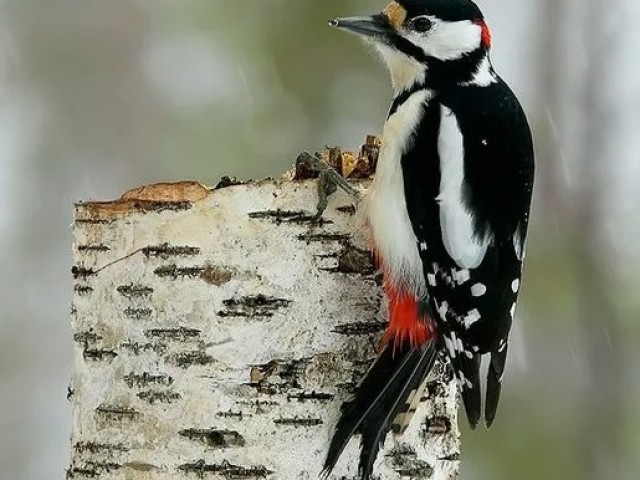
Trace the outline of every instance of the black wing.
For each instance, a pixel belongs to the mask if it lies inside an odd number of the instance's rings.
[[[530,129],[519,103],[507,85],[500,81],[487,87],[459,87],[454,91],[440,94],[427,107],[414,148],[402,158],[408,211],[418,241],[432,314],[438,325],[441,340],[459,381],[469,422],[474,428],[481,420],[481,388],[479,376],[480,356],[491,353],[485,405],[485,422],[489,426],[495,418],[508,346],[508,339],[520,285],[534,174],[533,151]]]

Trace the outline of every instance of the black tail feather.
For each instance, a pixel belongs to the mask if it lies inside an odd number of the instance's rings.
[[[432,341],[422,346],[413,348],[408,344],[388,345],[381,353],[374,363],[358,388],[354,397],[343,404],[341,417],[337,424],[324,466],[323,472],[326,477],[335,466],[339,457],[354,433],[362,433],[359,475],[362,480],[368,480],[371,476],[373,465],[382,444],[396,417],[407,405],[407,400],[413,392],[418,390],[432,367],[436,353],[435,342]]]
[[[500,397],[502,382],[506,360],[507,352],[507,345],[503,345],[502,351],[495,351],[491,353],[491,359],[487,375],[487,382],[485,406],[485,423],[488,429],[492,425],[495,418]]]
[[[475,429],[482,419],[482,405],[481,384],[479,375],[481,359],[480,355],[475,354],[469,359],[466,354],[462,353],[459,360],[460,371],[464,377],[461,378],[460,387],[462,397],[468,421],[472,429]]]

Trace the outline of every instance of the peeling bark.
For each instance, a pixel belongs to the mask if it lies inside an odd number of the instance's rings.
[[[73,330],[76,348],[73,381],[68,394],[73,406],[72,458],[67,477],[142,480],[203,478],[258,479],[317,479],[340,407],[368,368],[385,325],[386,311],[378,279],[364,240],[354,235],[354,210],[346,196],[337,193],[320,224],[312,224],[317,192],[315,182],[281,180],[242,184],[230,180],[214,191],[196,183],[152,185],[134,190],[115,202],[77,204],[75,214]],[[438,363],[427,388],[429,397],[421,406],[409,430],[402,438],[388,438],[375,470],[380,479],[456,479],[459,454],[456,388],[443,364]],[[350,443],[331,479],[356,478],[358,439]]]

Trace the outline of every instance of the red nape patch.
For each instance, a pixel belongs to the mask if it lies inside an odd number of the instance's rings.
[[[484,20],[479,19],[474,22],[482,28],[481,37],[482,46],[487,49],[491,48],[492,42],[492,37],[491,32],[488,26]]]
[[[432,321],[428,318],[421,318],[419,312],[419,306],[417,298],[412,294],[398,289],[389,283],[385,281],[384,288],[389,304],[389,325],[383,341],[384,346],[391,343],[395,346],[404,341],[408,341],[412,347],[420,346],[427,342],[434,334],[432,327]]]

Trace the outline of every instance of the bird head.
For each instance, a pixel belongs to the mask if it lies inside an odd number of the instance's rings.
[[[491,45],[491,34],[481,11],[472,0],[396,0],[389,4],[381,13],[370,16],[337,18],[329,22],[330,26],[355,34],[373,43],[382,56],[390,70],[395,90],[404,90],[416,83],[424,82],[426,77],[435,82],[450,81],[464,82],[471,79],[487,56]]]

